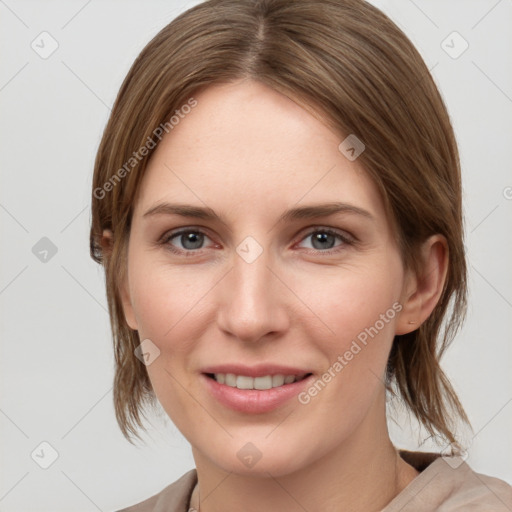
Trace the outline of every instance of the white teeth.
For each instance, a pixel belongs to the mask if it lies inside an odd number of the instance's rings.
[[[272,378],[272,387],[282,386],[284,384],[285,380],[285,379],[284,375],[283,375],[277,374],[279,375],[274,375]]]
[[[254,389],[254,380],[252,377],[244,376],[237,376],[236,379],[236,387],[239,389]]]
[[[226,374],[225,377],[225,384],[231,387],[236,387],[236,376],[233,374]]]
[[[285,384],[290,384],[301,378],[303,376],[288,375],[286,376],[281,374],[273,375],[268,375],[255,378],[241,375],[216,373],[214,377],[217,382],[231,387],[235,387],[239,389],[248,390],[254,389],[259,390],[267,390],[272,388],[279,387]]]
[[[254,378],[254,389],[260,390],[264,390],[271,389],[272,387],[272,377],[270,376],[262,376],[264,377],[260,377]]]

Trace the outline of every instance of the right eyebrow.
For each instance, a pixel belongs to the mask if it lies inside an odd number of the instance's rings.
[[[192,217],[205,220],[217,221],[227,226],[226,222],[210,208],[184,204],[159,203],[145,212],[142,216],[145,218],[158,215],[177,215],[185,217]]]

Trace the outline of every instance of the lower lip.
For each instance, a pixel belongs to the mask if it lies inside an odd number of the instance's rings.
[[[308,386],[313,375],[308,376],[300,381],[265,390],[243,390],[220,383],[204,374],[200,375],[204,381],[208,390],[220,403],[229,408],[241,412],[251,414],[257,414],[271,411],[279,407],[300,393],[304,388]]]

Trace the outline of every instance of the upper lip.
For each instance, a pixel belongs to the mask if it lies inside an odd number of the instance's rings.
[[[270,375],[282,375],[287,376],[291,375],[300,376],[312,373],[307,370],[295,367],[286,366],[271,364],[262,364],[251,366],[247,366],[239,364],[223,364],[219,365],[211,366],[202,369],[202,373],[211,374],[234,374],[239,376],[260,377]]]

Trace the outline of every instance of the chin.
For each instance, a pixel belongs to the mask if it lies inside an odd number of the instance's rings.
[[[271,475],[277,477],[288,475],[304,468],[316,458],[313,452],[312,446],[297,439],[293,443],[288,437],[288,442],[283,442],[282,437],[277,437],[273,440],[266,438],[268,431],[258,437],[254,435],[241,438],[232,439],[220,449],[214,452],[209,450],[204,453],[216,466],[226,472],[240,475],[267,478]],[[307,446],[308,454],[303,450]]]

